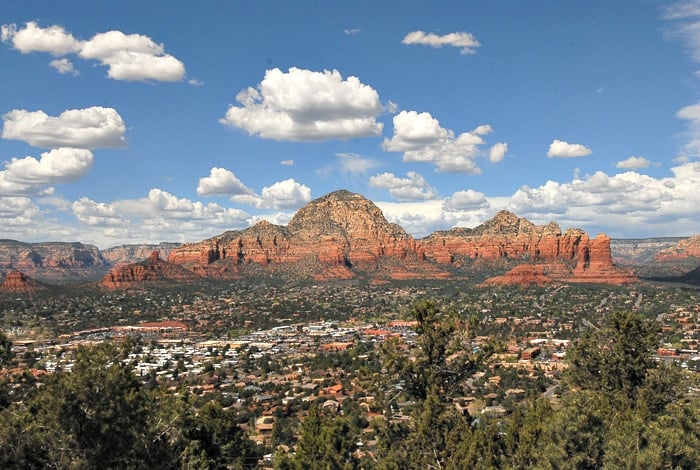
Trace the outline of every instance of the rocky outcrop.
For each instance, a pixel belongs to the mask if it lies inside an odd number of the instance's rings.
[[[485,286],[500,286],[519,285],[523,286],[536,285],[541,286],[553,283],[555,280],[547,275],[547,265],[538,264],[523,264],[517,266],[509,271],[502,275],[492,277],[486,280],[482,285]]]
[[[164,242],[159,244],[136,244],[115,246],[101,251],[102,258],[107,261],[110,265],[114,265],[124,263],[134,263],[148,258],[154,251],[158,251],[160,259],[167,259],[171,250],[179,246],[179,243],[172,243]]]
[[[616,268],[613,264],[610,249],[610,238],[601,233],[592,241],[582,229],[569,229],[563,234],[555,222],[540,227],[507,211],[500,211],[493,219],[473,229],[456,228],[449,231],[437,232],[422,240],[426,257],[445,264],[460,264],[467,260],[488,262],[505,261],[515,264],[525,263],[525,267],[518,267],[504,278],[490,279],[486,283],[525,284],[544,282],[548,279],[569,282],[597,282],[618,284],[632,282],[636,279],[630,272]]]
[[[662,250],[657,253],[655,257],[656,261],[674,261],[681,260],[692,257],[696,258],[700,258],[700,234],[689,238],[682,239],[673,246]]]
[[[423,253],[416,241],[399,226],[388,222],[376,205],[361,195],[345,191],[337,191],[312,201],[297,212],[287,226],[279,226],[263,221],[243,231],[231,231],[199,243],[184,245],[170,252],[169,261],[206,275],[237,276],[249,265],[268,267],[273,270],[281,266],[287,266],[314,279],[347,279],[359,273],[370,273],[393,279],[403,279],[417,273],[424,278],[447,276],[447,272],[426,261]]]
[[[108,264],[102,257],[99,250],[96,246],[79,243],[46,242],[40,243],[27,243],[11,240],[0,240],[0,274],[6,274],[13,271],[19,271],[34,278],[47,281],[60,280],[68,276],[87,279],[104,274],[108,268]]]
[[[136,263],[119,265],[115,267],[100,281],[99,285],[109,289],[118,289],[138,287],[142,286],[147,283],[191,282],[202,279],[194,273],[180,266],[161,260],[157,251],[154,251],[146,260]]]
[[[0,285],[0,292],[25,293],[38,291],[47,289],[45,286],[33,279],[18,271],[13,271],[8,273],[3,281]]]
[[[668,249],[677,245],[681,238],[675,237],[658,237],[656,238],[634,239],[611,239],[611,251],[613,262],[617,265],[638,266],[653,262],[658,253]]]

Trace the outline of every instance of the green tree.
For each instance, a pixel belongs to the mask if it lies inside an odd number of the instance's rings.
[[[569,382],[578,388],[598,391],[634,400],[641,386],[645,384],[649,371],[657,366],[652,355],[658,344],[659,327],[654,321],[644,319],[640,314],[629,312],[616,312],[609,315],[603,328],[588,332],[579,340],[574,343],[567,356],[570,367],[567,374]]]
[[[6,335],[2,329],[0,329],[0,368],[4,367],[4,365],[8,363],[11,358],[12,353],[11,349],[12,343],[10,339]]]

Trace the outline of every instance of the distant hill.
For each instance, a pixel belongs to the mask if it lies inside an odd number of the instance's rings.
[[[474,228],[459,228],[436,232],[425,238],[416,240],[397,224],[390,223],[375,204],[360,194],[339,190],[313,200],[299,210],[285,227],[264,221],[244,230],[232,230],[196,243],[145,245],[125,245],[101,251],[94,246],[77,243],[25,243],[14,241],[0,241],[0,271],[19,270],[35,278],[49,282],[100,280],[113,286],[167,279],[233,279],[254,276],[264,276],[288,281],[311,280],[316,281],[362,278],[381,283],[392,280],[439,279],[455,276],[480,280],[505,273],[520,264],[537,264],[537,269],[520,268],[506,278],[508,283],[526,282],[527,277],[541,281],[623,283],[635,280],[629,272],[614,267],[611,252],[611,240],[604,233],[592,238],[581,229],[569,229],[563,233],[556,222],[538,226],[507,211],[500,211],[490,220]],[[145,257],[150,264],[142,264]]]

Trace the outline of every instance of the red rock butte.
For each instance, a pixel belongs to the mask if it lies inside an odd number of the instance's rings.
[[[273,271],[288,268],[315,280],[352,278],[359,273],[371,274],[380,279],[434,279],[448,277],[452,269],[463,267],[468,260],[486,263],[495,262],[524,263],[543,265],[530,273],[541,272],[540,280],[552,279],[570,282],[621,283],[633,282],[635,278],[629,272],[614,268],[610,252],[610,239],[602,233],[592,240],[581,229],[569,229],[563,235],[557,223],[538,226],[507,211],[501,211],[492,219],[473,229],[461,228],[438,232],[417,241],[398,225],[388,222],[376,205],[361,195],[341,190],[313,200],[295,214],[286,227],[263,221],[243,231],[230,231],[198,243],[189,243],[174,249],[169,253],[168,262],[188,268],[204,277],[237,277],[250,265]],[[509,277],[513,282],[528,269],[521,268]]]
[[[18,271],[13,271],[8,273],[3,281],[0,285],[0,292],[32,292],[46,289],[45,287],[33,279]]]

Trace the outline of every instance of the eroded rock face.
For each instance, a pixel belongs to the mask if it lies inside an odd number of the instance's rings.
[[[583,230],[569,229],[564,234],[556,223],[538,226],[507,211],[501,211],[492,219],[473,229],[459,228],[435,233],[417,242],[399,226],[388,222],[375,204],[360,195],[346,191],[336,191],[311,202],[297,212],[286,227],[263,221],[243,231],[231,231],[199,243],[186,244],[171,251],[169,261],[208,277],[242,276],[248,266],[263,267],[273,272],[284,267],[313,279],[346,279],[362,271],[380,279],[444,278],[452,268],[459,269],[467,259],[488,263],[513,264],[523,263],[548,265],[543,271],[550,279],[584,282],[605,282],[606,277],[617,283],[633,277],[615,268],[610,255],[610,239],[603,234],[591,240]],[[513,275],[535,275],[540,269],[522,268]]]
[[[160,260],[158,251],[154,251],[146,260],[136,263],[119,265],[113,268],[100,282],[100,286],[110,289],[117,289],[137,287],[146,282],[170,282],[174,281],[183,282],[192,282],[201,278],[196,274],[180,266]]]
[[[654,258],[658,261],[671,261],[685,259],[691,257],[700,258],[700,234],[692,237],[680,240],[676,245],[658,252]]]
[[[18,271],[13,271],[8,273],[3,281],[0,285],[0,292],[12,292],[16,293],[25,292],[32,292],[45,289],[46,288],[33,279]]]
[[[6,274],[16,270],[34,278],[44,280],[60,279],[69,274],[79,277],[88,277],[104,273],[107,268],[107,264],[96,246],[79,243],[46,242],[40,243],[28,243],[11,240],[0,240],[0,274]]]
[[[432,268],[426,262],[414,239],[399,226],[388,222],[375,204],[360,195],[346,191],[336,191],[311,202],[297,212],[287,226],[279,226],[263,221],[245,230],[228,232],[200,243],[184,245],[170,252],[169,261],[185,266],[197,272],[213,272],[214,264],[228,266],[221,274],[235,275],[248,264],[267,266],[287,264],[297,264],[299,270],[304,271],[304,266],[313,267],[309,275],[314,279],[345,278],[353,277],[353,271],[375,271],[383,269],[389,278],[402,278],[408,275],[402,265],[406,263],[422,265],[426,277],[431,277],[437,272],[441,276],[446,275],[444,271]],[[406,261],[394,269],[379,266],[385,258]]]
[[[563,235],[557,224],[553,222],[543,226],[538,226],[507,211],[501,211],[491,220],[473,229],[456,228],[449,231],[435,233],[420,242],[424,244],[426,257],[445,264],[455,263],[461,257],[484,261],[507,260],[516,263],[527,263],[500,277],[489,279],[485,284],[529,284],[552,281],[610,283],[617,284],[633,282],[635,278],[629,271],[618,269],[613,264],[610,249],[610,238],[602,233],[592,240],[581,229],[569,229]]]
[[[104,259],[112,265],[123,263],[134,263],[145,259],[152,255],[153,251],[158,251],[160,259],[167,259],[169,254],[172,249],[180,245],[179,243],[169,243],[165,242],[158,244],[136,244],[115,246],[107,249],[101,250],[101,254]]]

